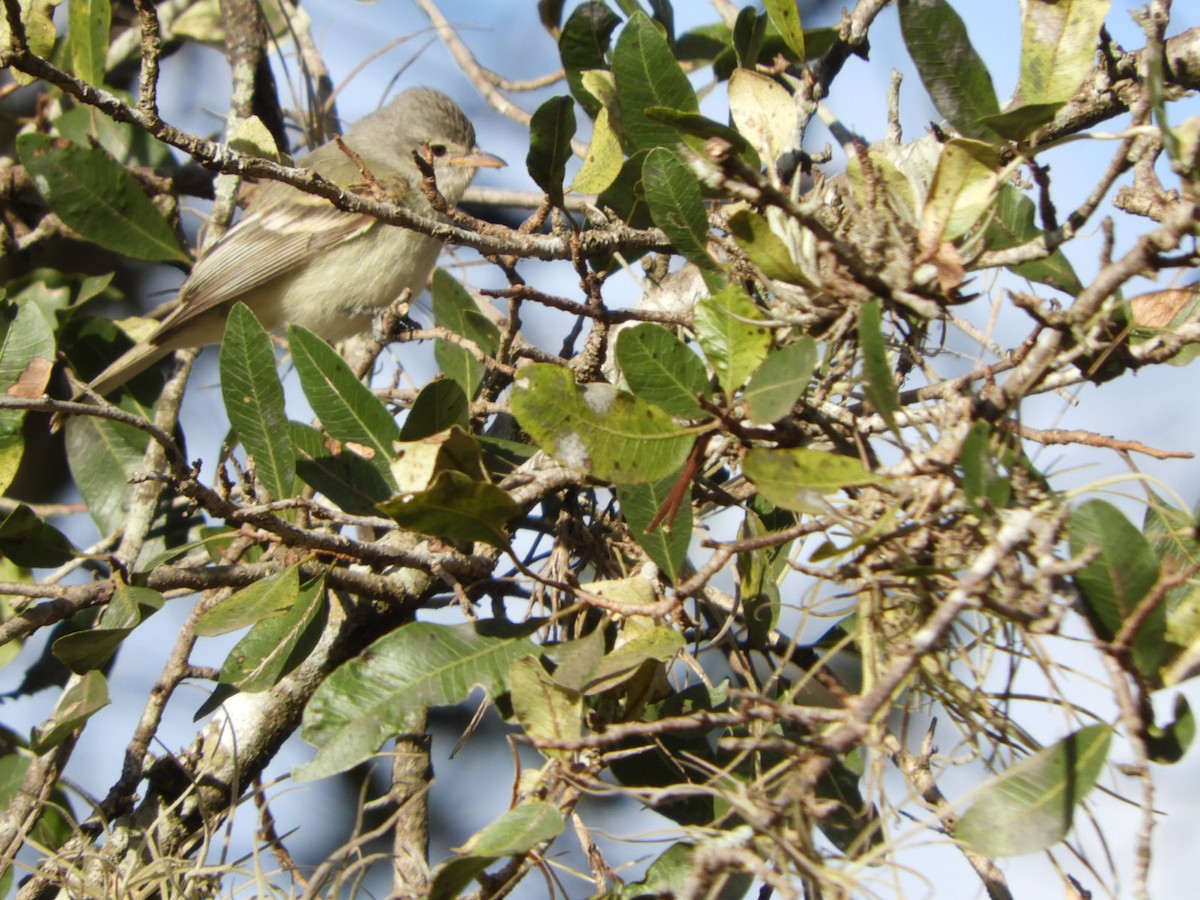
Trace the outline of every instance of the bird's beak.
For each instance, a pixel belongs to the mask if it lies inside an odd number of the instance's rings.
[[[476,148],[469,153],[461,156],[452,157],[448,163],[453,166],[481,168],[497,168],[504,167],[508,164],[499,157]]]

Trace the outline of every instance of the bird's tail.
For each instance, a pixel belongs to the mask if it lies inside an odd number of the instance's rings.
[[[93,379],[87,387],[96,394],[106,396],[146,369],[173,352],[174,348],[148,342],[138,344],[120,357]],[[83,394],[81,390],[76,398]]]

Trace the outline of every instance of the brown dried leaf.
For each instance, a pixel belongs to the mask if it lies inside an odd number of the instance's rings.
[[[1136,327],[1163,330],[1178,325],[1181,312],[1189,314],[1200,301],[1200,293],[1195,285],[1183,288],[1174,288],[1151,292],[1134,297],[1129,301],[1130,321]]]
[[[22,372],[16,381],[7,390],[6,395],[22,399],[35,399],[42,396],[48,383],[54,364],[52,360],[42,357],[34,357]]]

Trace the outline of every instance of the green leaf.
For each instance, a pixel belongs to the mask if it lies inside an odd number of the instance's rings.
[[[751,647],[766,651],[771,631],[777,626],[781,605],[778,577],[780,561],[786,561],[788,549],[792,542],[783,545],[740,553],[735,560],[738,577],[738,598],[741,603],[746,624],[747,639]],[[761,538],[772,531],[752,509],[747,509],[744,521],[739,530],[739,538]]]
[[[212,636],[224,634],[257,624],[261,621],[281,615],[294,607],[300,595],[299,568],[294,566],[277,574],[261,579],[231,595],[203,613],[197,621],[194,631],[197,636]]]
[[[53,655],[77,675],[105,668],[130,633],[147,617],[163,607],[164,599],[159,592],[143,587],[132,587],[118,581],[115,586],[112,598],[97,622],[89,629],[64,635],[53,642]]]
[[[1011,481],[1000,473],[991,444],[992,430],[985,420],[973,423],[962,445],[960,461],[963,472],[963,489],[968,503],[974,511],[983,513],[985,507],[978,501],[985,500],[994,508],[1003,508],[1008,505],[1011,495]]]
[[[495,860],[489,857],[470,856],[452,858],[438,865],[433,871],[429,891],[429,900],[457,900],[479,875]]]
[[[68,39],[73,73],[79,78],[96,86],[102,85],[104,81],[111,23],[111,0],[69,0],[68,11]]]
[[[25,443],[23,434],[18,430],[11,431],[0,431],[0,489],[6,491],[16,477],[24,455]]]
[[[419,392],[400,430],[400,441],[417,441],[443,431],[453,426],[457,426],[464,430],[469,430],[469,403],[461,386],[455,380],[441,379],[429,383]]]
[[[32,847],[57,849],[78,832],[77,821],[72,822],[70,802],[62,788],[56,786],[51,791],[50,802],[40,804],[34,826],[28,830],[28,844]],[[19,794],[33,760],[31,756],[11,753],[0,757],[0,809],[9,810],[13,801]]]
[[[289,344],[304,393],[326,432],[339,440],[351,442],[367,448],[371,461],[391,484],[389,465],[394,454],[393,444],[399,437],[399,430],[393,418],[381,401],[355,376],[344,359],[325,341],[300,326],[293,325],[288,328]]]
[[[33,729],[30,746],[35,753],[44,754],[61,744],[70,735],[85,724],[90,717],[110,703],[107,680],[100,671],[89,671],[83,676],[73,680],[61,696],[50,719]]]
[[[671,659],[683,649],[685,642],[682,635],[673,627],[657,626],[650,630],[639,634],[604,656],[581,690],[584,695],[591,696],[611,690],[625,683],[635,676],[645,662],[665,662]]]
[[[248,634],[243,637],[225,659],[218,679],[221,684],[232,685],[247,693],[264,691],[276,685],[282,677],[302,662],[312,650],[324,629],[327,608],[324,579],[318,578],[299,591],[291,608],[282,614],[257,621]]]
[[[66,110],[53,121],[57,132],[79,146],[90,146],[94,140],[114,158],[123,164],[158,165],[168,165],[171,160],[171,151],[167,146],[130,123],[114,121],[94,108],[82,104]]]
[[[1111,5],[1110,0],[1027,0],[1022,3],[1022,41],[1021,68],[1017,94],[1024,104],[1063,104],[1072,97],[1092,69],[1100,30]]]
[[[530,127],[530,147],[526,159],[527,170],[534,181],[549,197],[554,206],[562,206],[566,165],[572,156],[572,142],[576,129],[573,99],[567,96],[555,96],[542,103],[532,116]]]
[[[642,900],[649,897],[659,898],[685,896],[697,877],[708,877],[708,873],[697,873],[693,858],[696,848],[691,842],[678,842],[673,844],[650,864],[643,879],[637,882],[625,884],[619,894],[615,895],[620,900]],[[723,872],[721,881],[713,881],[714,887],[706,896],[714,900],[744,900],[754,882],[750,875],[734,870]]]
[[[582,736],[584,711],[581,693],[564,686],[549,675],[536,656],[525,656],[513,661],[510,672],[512,711],[527,735],[533,740],[576,741]],[[551,757],[569,758],[573,751],[557,750],[542,750]]]
[[[228,147],[236,152],[286,164],[286,160],[281,153],[273,135],[261,119],[256,115],[251,115],[244,118],[239,119],[227,138]]]
[[[922,211],[920,243],[922,247],[936,247],[943,241],[952,241],[966,234],[995,203],[995,195],[1000,183],[1000,153],[996,147],[975,140],[953,139],[944,146]]]
[[[748,6],[739,10],[732,33],[732,44],[736,55],[738,68],[752,69],[761,57],[761,52],[769,19],[755,10],[753,6]]]
[[[1113,505],[1101,500],[1092,500],[1083,504],[1072,513],[1069,524],[1071,554],[1076,557],[1090,551],[1096,552],[1096,557],[1073,576],[1081,595],[1085,610],[1102,640],[1112,640],[1158,580],[1160,567],[1151,545],[1138,529]],[[1133,661],[1140,674],[1154,682],[1158,680],[1163,651],[1166,612],[1164,604],[1159,604],[1145,617],[1132,642]]]
[[[509,539],[505,524],[522,513],[520,508],[504,490],[497,486],[474,479],[458,471],[446,470],[439,473],[427,489],[406,493],[378,504],[378,510],[408,529],[449,540],[463,542],[479,541],[501,548],[507,547]]]
[[[18,153],[38,191],[61,220],[85,238],[103,248],[140,260],[189,263],[190,258],[180,245],[176,234],[132,175],[101,151],[76,145],[64,139],[28,132],[17,137]]]
[[[620,23],[620,19],[604,3],[597,0],[589,0],[575,8],[568,18],[559,37],[559,53],[570,89],[576,99],[589,115],[595,117],[601,108],[601,103],[583,87],[582,76],[585,71],[607,68],[606,59],[612,33]]]
[[[956,825],[954,836],[972,850],[990,857],[1019,856],[1048,849],[1066,837],[1072,825],[1075,808],[1096,784],[1106,759],[1113,732],[1107,725],[1091,725],[1013,765],[985,787]]]
[[[540,801],[530,801],[510,810],[469,839],[460,851],[474,856],[494,858],[524,855],[540,844],[556,837],[565,830],[565,822],[559,810],[551,804]]]
[[[597,198],[597,207],[610,209],[622,220],[633,227],[646,228],[652,225],[647,205],[640,187],[642,168],[648,151],[642,150],[635,153],[626,159],[617,177]],[[609,265],[609,260],[599,260],[595,265],[602,269]]]
[[[864,391],[876,412],[880,414],[891,429],[896,430],[895,412],[899,405],[898,393],[882,329],[882,305],[878,299],[872,299],[860,309],[858,321],[858,336],[863,358]]]
[[[980,121],[1003,137],[1013,141],[1022,141],[1043,125],[1053,120],[1063,103],[1050,103],[1046,104],[1029,104],[1016,106],[996,115],[984,116]]]
[[[326,437],[312,427],[296,422],[289,422],[289,430],[296,455],[296,471],[301,479],[346,512],[357,515],[373,515],[377,513],[376,504],[395,494],[395,487],[381,469],[354,450]]]
[[[1164,631],[1165,646],[1162,666],[1164,684],[1171,686],[1195,675],[1200,657],[1200,578],[1193,576],[1165,592],[1165,602],[1167,610]],[[1191,571],[1200,561],[1200,546],[1195,537],[1195,518],[1191,512],[1175,507],[1161,497],[1151,492],[1144,517],[1142,531],[1164,571]]]
[[[644,111],[650,107],[660,106],[687,112],[699,112],[698,102],[690,83],[674,56],[666,39],[649,17],[639,10],[632,15],[619,36],[613,53],[612,66],[622,113],[622,122],[630,150],[672,146],[679,141],[675,131],[671,126],[650,119]]]
[[[610,186],[618,176],[624,163],[624,155],[621,148],[619,138],[611,123],[609,109],[601,108],[597,114],[593,125],[591,139],[584,160],[571,185],[571,191],[588,194],[598,194]]]
[[[701,359],[670,331],[655,323],[640,323],[623,329],[618,334],[615,353],[622,375],[635,396],[654,403],[672,415],[690,419],[702,418],[706,416],[696,397],[710,395],[708,379]]]
[[[653,221],[667,236],[684,257],[704,269],[715,271],[719,268],[707,252],[708,220],[699,183],[693,173],[674,151],[661,148],[650,150],[643,167],[642,182],[646,200]]]
[[[0,555],[19,566],[27,568],[47,568],[61,565],[74,557],[76,550],[61,532],[41,519],[27,505],[19,504],[0,523]]]
[[[370,758],[389,737],[411,730],[422,711],[429,707],[448,706],[463,702],[478,686],[494,697],[508,689],[508,676],[513,659],[539,652],[538,647],[525,636],[537,625],[529,622],[511,634],[473,622],[450,626],[414,621],[375,641],[363,654],[341,666],[321,684],[305,709],[302,737],[319,749],[315,759],[294,773],[303,782],[338,773]]]
[[[606,649],[605,628],[595,628],[582,637],[547,646],[545,655],[554,665],[553,677],[556,684],[578,693],[602,661]]]
[[[1000,186],[992,217],[985,232],[984,243],[989,250],[997,251],[1023,245],[1040,237],[1043,233],[1035,224],[1036,207],[1033,200],[1012,184],[1004,183]],[[1010,266],[1009,271],[1035,282],[1041,283],[1076,296],[1083,288],[1070,262],[1059,248],[1043,259]]]
[[[657,406],[606,384],[577,385],[570,370],[550,364],[535,364],[519,370],[511,400],[513,414],[542,450],[564,464],[588,472],[598,478],[618,484],[631,484],[658,480],[681,468],[693,444],[693,435],[676,425],[670,415]]]
[[[693,323],[697,339],[727,396],[732,397],[764,360],[772,343],[771,330],[750,298],[740,287],[729,285],[718,293],[704,298],[696,305]]]
[[[707,281],[722,268],[708,254],[709,220],[699,181],[688,166],[671,150],[657,148],[648,152],[643,164],[641,188],[652,220],[664,232],[674,245],[676,251],[703,270]]]
[[[637,882],[626,884],[620,896],[622,900],[634,900],[641,897],[672,897],[686,890],[686,884],[693,871],[692,858],[695,848],[693,844],[686,842],[676,842],[661,853],[648,868],[644,878]]]
[[[961,19],[945,0],[899,0],[899,11],[903,38],[935,107],[963,136],[998,143],[999,137],[982,119],[1000,112],[990,74],[971,43]]]
[[[0,391],[3,395],[33,399],[44,394],[55,362],[56,348],[52,326],[42,309],[28,297],[17,301],[0,303]],[[0,442],[4,447],[3,462],[0,466],[0,494],[7,492],[19,467],[24,447],[23,425],[26,413],[19,410],[0,410]]]
[[[487,356],[494,357],[499,348],[500,334],[498,329],[479,309],[469,292],[445,271],[439,269],[434,272],[432,283],[432,307],[436,324],[472,342]],[[459,384],[469,399],[474,399],[487,368],[465,347],[440,339],[435,342],[434,353],[436,361],[447,377]]]
[[[694,527],[693,508],[687,496],[680,505],[674,518],[663,521],[651,533],[646,530],[678,484],[682,473],[674,473],[659,481],[633,485],[620,485],[617,490],[618,499],[631,535],[671,583],[681,582]]]
[[[761,168],[761,163],[757,152],[745,136],[735,128],[720,123],[694,112],[685,112],[665,107],[648,107],[645,114],[651,119],[671,126],[684,137],[686,143],[694,147],[699,143],[713,137],[719,137],[729,142],[746,163],[756,169]],[[700,138],[700,141],[686,141],[690,138]]]
[[[818,352],[816,343],[810,336],[805,336],[795,343],[771,350],[754,374],[746,388],[744,395],[752,421],[758,424],[768,424],[778,421],[791,413],[792,409],[808,387],[818,362]]]
[[[256,475],[273,499],[285,499],[293,495],[296,459],[287,423],[283,388],[276,369],[274,351],[268,334],[248,307],[239,301],[231,310],[220,350],[220,381],[225,406],[231,425],[245,446],[248,456],[253,459]]]
[[[100,533],[104,535],[111,534],[123,525],[127,517],[130,497],[129,479],[140,469],[148,439],[147,434],[131,426],[90,416],[77,416],[68,420],[64,429],[68,464],[73,478]]]
[[[748,451],[743,463],[743,472],[757,487],[761,495],[775,505],[790,510],[805,512],[824,508],[819,495],[853,486],[879,483],[880,478],[865,469],[857,459],[830,452],[804,448],[776,449],[753,448]]]
[[[768,278],[780,280],[795,284],[809,284],[810,280],[796,262],[786,244],[772,228],[766,218],[748,210],[740,210],[730,217],[726,226],[740,248],[757,268]]]
[[[804,33],[802,27],[801,17],[798,8],[797,0],[764,0],[764,7],[770,21],[779,32],[788,46],[799,59],[806,58]]]
[[[44,58],[49,58],[55,45],[57,34],[53,19],[54,9],[62,0],[20,0],[16,5],[20,12],[20,19],[27,45],[32,54]],[[7,14],[0,16],[0,51],[8,52],[12,44]],[[9,73],[16,83],[23,85],[32,84],[36,77],[10,68]]]

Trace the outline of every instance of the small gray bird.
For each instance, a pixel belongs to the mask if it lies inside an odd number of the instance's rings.
[[[363,215],[341,211],[325,199],[272,180],[263,184],[240,220],[197,261],[179,293],[179,304],[146,341],[140,342],[90,382],[90,389],[103,396],[177,349],[198,347],[221,341],[230,307],[237,301],[247,304],[267,330],[277,331],[296,323],[333,342],[368,331],[376,314],[396,300],[406,288],[419,294],[431,273],[443,244],[434,238]],[[360,157],[367,171],[394,202],[422,216],[437,217],[420,186],[420,173],[412,158],[415,150],[431,158],[441,194],[452,204],[459,200],[478,168],[504,166],[503,160],[476,148],[474,127],[459,106],[444,94],[431,88],[413,88],[354,125],[342,140]],[[334,142],[328,142],[298,162],[350,191],[368,187],[358,164]]]

